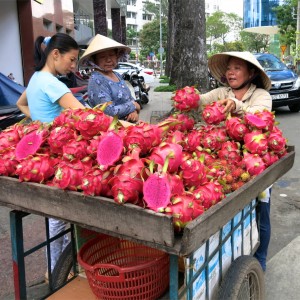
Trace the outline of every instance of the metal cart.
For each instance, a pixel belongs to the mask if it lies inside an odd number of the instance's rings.
[[[0,204],[16,210],[11,213],[11,230],[15,283],[15,299],[26,299],[26,292],[24,254],[22,234],[22,219],[25,213],[29,213],[61,219],[76,225],[113,236],[134,241],[170,253],[170,279],[169,292],[166,297],[173,300],[180,299],[211,299],[224,291],[230,291],[237,293],[242,289],[249,289],[249,280],[256,282],[258,290],[263,282],[257,261],[250,255],[244,255],[253,253],[257,244],[254,237],[256,217],[255,212],[256,198],[259,192],[267,188],[292,168],[295,156],[294,147],[290,146],[287,154],[259,175],[191,222],[185,228],[183,234],[179,236],[174,234],[172,218],[131,204],[120,206],[111,199],[100,197],[90,197],[77,192],[69,192],[44,185],[32,183],[20,183],[17,179],[6,177],[0,177]],[[224,270],[223,251],[229,240],[232,251],[229,261],[225,262],[226,274]],[[183,284],[179,284],[178,259],[181,258],[185,263]],[[236,240],[234,235],[241,231],[242,238],[240,243],[235,244]],[[218,239],[217,247],[213,247],[212,239]],[[215,282],[208,276],[215,276],[216,272],[218,276]],[[245,238],[249,232],[248,243]],[[204,276],[204,284],[200,283]],[[227,298],[224,292],[222,298]],[[248,227],[249,231],[245,232]]]

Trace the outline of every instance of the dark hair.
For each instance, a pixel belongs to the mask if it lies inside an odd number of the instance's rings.
[[[79,51],[79,47],[77,43],[72,37],[67,34],[63,33],[58,33],[54,35],[53,35],[49,41],[48,41],[45,49],[43,50],[41,46],[45,39],[45,37],[44,36],[40,36],[36,38],[35,45],[34,59],[35,65],[35,69],[36,71],[40,71],[44,66],[46,62],[48,56],[50,52],[54,49],[58,49],[61,54],[63,54],[70,51],[74,49]]]
[[[256,66],[251,63],[247,61],[248,68],[249,70],[254,69],[254,73],[252,79],[251,78],[251,83],[253,83],[258,88],[264,88],[263,80],[262,79],[261,72]]]

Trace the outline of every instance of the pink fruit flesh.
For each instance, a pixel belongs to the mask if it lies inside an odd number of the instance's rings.
[[[156,210],[162,207],[166,207],[170,202],[171,190],[169,182],[166,175],[152,174],[144,183],[143,189],[144,199],[150,209]]]
[[[34,132],[30,133],[29,134],[24,136],[18,143],[15,150],[16,158],[19,160],[26,158],[28,156],[33,154],[37,152],[37,151],[40,147],[43,141],[42,136],[41,134],[37,134],[35,130]]]
[[[112,132],[109,132],[100,142],[98,146],[97,153],[97,159],[98,163],[102,166],[108,166],[112,165],[117,161],[118,161],[120,157],[123,150],[123,142],[122,138],[118,135]]]

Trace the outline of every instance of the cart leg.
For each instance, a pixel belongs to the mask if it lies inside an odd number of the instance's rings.
[[[23,231],[23,227],[22,218],[28,214],[23,212],[14,210],[10,212],[10,218],[11,240],[12,248],[13,268],[14,278],[15,300],[21,300],[19,299],[25,300],[27,299],[26,290],[25,263],[24,256]]]
[[[170,282],[169,295],[171,300],[178,300],[178,256],[170,254]]]

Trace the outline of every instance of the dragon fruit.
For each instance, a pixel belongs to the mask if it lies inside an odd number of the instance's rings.
[[[275,117],[274,112],[271,112],[265,109],[265,110],[254,113],[267,124],[266,125],[264,128],[261,128],[265,131],[272,131],[275,124]]]
[[[192,130],[186,134],[184,141],[183,147],[185,151],[191,152],[195,151],[200,144],[203,136],[203,132],[200,130],[194,129]]]
[[[75,123],[76,121],[74,117],[73,119],[73,113],[81,111],[81,109],[76,110],[70,109],[66,109],[62,111],[59,116],[56,117],[53,121],[53,127],[57,127],[68,126],[72,128],[73,129],[75,129]]]
[[[272,151],[268,151],[267,153],[262,156],[262,158],[267,167],[271,165],[277,161],[279,160],[279,156],[275,153]]]
[[[174,102],[174,106],[177,110],[187,112],[193,109],[194,109],[198,108],[199,104],[200,97],[199,92],[195,87],[191,87],[187,86],[177,91],[176,91],[174,97],[173,95],[172,99]]]
[[[20,128],[19,124],[13,124],[15,125],[11,126],[0,132],[0,150],[11,147],[12,146],[16,146],[17,144],[20,140],[20,136],[19,131],[20,133]]]
[[[164,164],[161,170],[154,173],[153,170],[155,162],[151,161],[149,168],[151,173],[143,185],[143,198],[149,208],[155,211],[158,211],[169,205],[172,192],[172,187],[169,176],[167,172],[171,154],[166,156]]]
[[[148,159],[153,161],[161,167],[164,165],[167,156],[169,156],[170,160],[168,166],[168,171],[169,173],[173,173],[177,172],[178,168],[180,165],[182,161],[182,148],[180,145],[176,144],[163,142],[158,146],[154,148],[153,149]]]
[[[54,175],[55,171],[55,167],[56,161],[47,154],[37,154],[34,156],[28,156],[21,161],[17,166],[16,171],[16,175],[18,175],[20,181],[24,181],[40,183],[44,183]]]
[[[98,167],[95,167],[90,170],[83,176],[82,181],[81,187],[85,195],[98,196],[101,194],[102,188],[102,181],[105,172],[101,171]]]
[[[78,136],[75,140],[71,140],[66,143],[63,147],[63,157],[64,159],[72,161],[74,159],[82,159],[88,155],[87,149],[88,147],[88,142],[81,137],[83,136]]]
[[[110,131],[103,135],[98,145],[97,152],[97,161],[101,170],[105,170],[109,167],[113,165],[119,160],[121,159],[121,155],[123,152],[124,145],[123,144],[123,140],[121,136],[116,133],[112,131]]]
[[[72,117],[76,119],[75,126],[75,127],[85,139],[89,139],[98,134],[102,131],[105,132],[109,129],[110,126],[113,121],[112,117],[105,114],[102,110],[98,109],[90,109],[88,108],[84,110],[78,110],[78,113],[74,113]]]
[[[265,154],[267,152],[268,148],[268,139],[265,133],[264,133],[260,130],[255,130],[251,132],[244,135],[244,148],[248,151],[254,154],[255,153],[261,155]]]
[[[245,152],[244,155],[244,157],[242,161],[245,163],[246,169],[249,173],[252,177],[261,173],[266,169],[266,165],[261,157],[257,154],[253,154]]]
[[[62,189],[66,189],[75,191],[80,190],[82,190],[82,179],[87,171],[92,168],[92,166],[91,162],[86,161],[84,162],[80,160],[76,159],[71,162],[67,161],[60,161],[56,168],[55,175],[53,179],[53,185]]]
[[[220,149],[221,149],[222,144],[228,140],[228,137],[226,132],[225,127],[221,126],[223,127],[215,127],[211,129],[207,132],[204,135],[201,140],[201,143],[204,148],[208,150],[208,149],[212,151],[216,151]]]
[[[167,207],[162,210],[168,215],[173,216],[173,223],[174,229],[176,233],[181,233],[187,224],[199,216],[204,212],[204,207],[197,202],[194,197],[192,193],[185,193],[172,197],[171,202]]]
[[[174,129],[174,130],[178,130],[183,132],[192,130],[194,128],[195,122],[194,118],[191,117],[186,114],[173,114],[173,117],[179,121],[180,121],[180,124],[176,125]]]
[[[198,187],[200,185],[204,184],[207,180],[205,168],[204,164],[198,160],[192,159],[185,159],[187,160],[183,160],[182,164],[180,166],[180,176],[181,176],[185,186],[188,188],[194,187]]]
[[[244,137],[245,134],[250,132],[249,128],[246,125],[243,120],[237,117],[228,117],[225,123],[226,129],[227,132],[230,137],[236,141],[242,141]]]
[[[211,104],[206,105],[204,109],[203,108],[202,116],[203,120],[208,124],[212,124],[217,125],[219,124],[226,119],[226,115],[223,111],[223,109],[224,107],[217,102],[214,102]]]
[[[282,135],[280,132],[271,132],[269,136],[268,137],[268,146],[270,150],[275,152],[276,153],[282,152],[285,149],[286,145],[286,140]]]
[[[255,130],[259,129],[261,130],[266,128],[267,126],[267,122],[260,117],[259,115],[250,113],[246,113],[244,116],[244,120],[247,126]]]
[[[15,174],[16,168],[19,162],[18,161],[15,156],[15,149],[14,147],[11,147],[0,150],[0,175],[9,176],[14,176]]]
[[[48,138],[47,141],[50,147],[50,151],[54,154],[63,154],[63,146],[68,142],[71,140],[75,140],[77,138],[77,134],[75,130],[70,127],[66,125],[67,126],[56,127],[52,129]]]
[[[121,204],[128,202],[135,204],[138,203],[142,195],[143,187],[143,180],[147,178],[145,171],[144,173],[145,166],[143,160],[139,159],[140,149],[136,147],[129,155],[125,156],[122,160],[122,164],[117,165],[114,169],[114,174],[109,182],[112,187],[112,194],[116,203]]]
[[[30,155],[34,155],[39,149],[46,139],[49,134],[48,128],[46,126],[44,129],[33,131],[23,136],[21,140],[18,143],[15,150],[17,160],[22,160]]]
[[[200,186],[196,189],[193,192],[195,198],[206,210],[217,203],[221,201],[225,196],[222,190],[222,185],[215,181],[210,181]]]
[[[218,156],[219,158],[227,160],[230,163],[235,163],[238,161],[242,160],[242,157],[240,151],[240,146],[237,142],[231,141],[227,141],[222,144],[221,148],[218,152]]]

